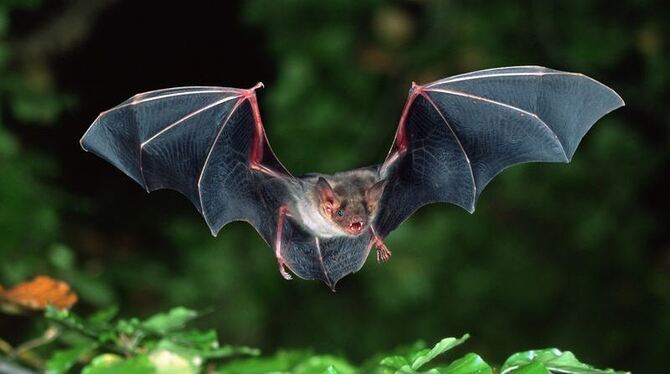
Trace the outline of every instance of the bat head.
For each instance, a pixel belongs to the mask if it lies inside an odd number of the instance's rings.
[[[333,189],[329,182],[323,178],[319,178],[316,185],[317,195],[319,198],[319,211],[325,218],[338,226],[345,234],[353,236],[359,235],[366,230],[377,206],[378,201],[381,197],[386,181],[381,181],[376,183],[371,186],[362,189],[356,188],[348,188],[351,186],[338,186],[337,191]]]

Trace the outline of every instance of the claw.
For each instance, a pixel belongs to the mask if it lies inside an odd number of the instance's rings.
[[[291,280],[292,278],[292,276],[288,273],[287,268],[288,268],[285,262],[284,262],[283,259],[279,260],[279,271],[283,278],[287,280]]]
[[[392,253],[386,246],[380,238],[375,236],[376,237],[372,240],[377,250],[376,255],[378,263],[380,263],[388,261],[391,257]]]

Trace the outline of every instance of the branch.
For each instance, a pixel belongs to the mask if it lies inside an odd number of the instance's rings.
[[[56,55],[67,51],[75,47],[85,39],[95,23],[97,18],[101,13],[119,0],[70,0],[61,12],[49,20],[40,28],[25,37],[13,40],[9,43],[17,60],[21,62],[43,61],[51,58]]]

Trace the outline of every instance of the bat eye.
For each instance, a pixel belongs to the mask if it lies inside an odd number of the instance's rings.
[[[344,215],[344,211],[342,209],[338,209],[336,213],[338,216],[342,217]]]

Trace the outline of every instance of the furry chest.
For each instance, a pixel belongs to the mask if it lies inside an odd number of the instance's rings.
[[[346,235],[335,224],[329,221],[320,213],[315,205],[298,202],[296,205],[297,217],[294,218],[316,236],[323,238],[328,238]]]

